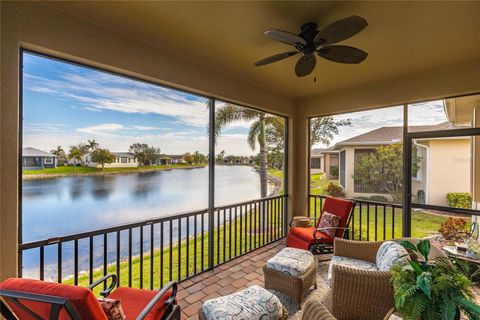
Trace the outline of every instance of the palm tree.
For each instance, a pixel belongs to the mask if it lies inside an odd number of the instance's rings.
[[[58,162],[64,164],[66,161],[66,154],[64,150],[61,146],[57,146],[57,148],[50,151],[50,153],[51,153],[57,156],[58,160]]]
[[[89,148],[90,151],[94,151],[95,150],[99,147],[99,143],[97,143],[95,139],[91,140],[87,140],[87,144]]]
[[[278,128],[283,127],[283,122],[278,116],[269,115],[259,111],[242,107],[227,103],[215,111],[215,126],[214,131],[215,140],[220,134],[222,129],[230,123],[237,121],[252,121],[248,135],[247,141],[252,150],[255,150],[257,141],[259,146],[259,156],[260,162],[259,167],[261,186],[261,197],[266,197],[267,195],[268,170],[267,155],[267,145],[265,132],[266,126],[270,126],[274,128]]]
[[[67,156],[69,160],[73,159],[74,163],[74,171],[76,175],[76,167],[77,161],[81,161],[82,157],[82,152],[79,147],[75,146],[71,146],[69,150],[68,156]]]

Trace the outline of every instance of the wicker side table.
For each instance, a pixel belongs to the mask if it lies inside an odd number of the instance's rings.
[[[292,227],[311,227],[311,220],[309,217],[305,216],[294,216],[292,220]]]

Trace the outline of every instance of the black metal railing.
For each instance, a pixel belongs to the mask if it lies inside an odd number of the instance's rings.
[[[358,240],[383,240],[401,237],[402,205],[390,203],[365,200],[360,200],[354,199],[355,205],[349,221],[349,226],[351,238]],[[310,215],[316,219],[320,217],[326,196],[318,195],[310,195]]]
[[[119,285],[151,289],[162,286],[169,281],[181,281],[232,259],[275,241],[285,236],[286,206],[286,196],[282,195],[224,206],[217,207],[211,212],[207,209],[82,233],[20,244],[19,253],[22,276],[78,285],[88,285],[107,273],[116,273]],[[213,228],[209,228],[208,221],[213,221]],[[209,261],[213,261],[213,265],[209,265]]]

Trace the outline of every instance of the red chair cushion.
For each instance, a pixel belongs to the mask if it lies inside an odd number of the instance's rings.
[[[159,291],[154,291],[125,287],[119,287],[110,294],[108,298],[120,300],[122,308],[127,319],[135,319],[155,296]],[[172,292],[168,290],[156,304],[145,319],[151,320],[155,319],[158,320],[164,315],[167,309],[164,305],[165,301],[171,296]]]
[[[316,240],[313,236],[313,234],[316,229],[315,227],[307,227],[309,228],[301,227],[292,227],[288,233],[286,243],[288,247],[292,247],[307,250],[309,250],[311,244],[318,243],[333,243],[333,238],[322,232],[319,232],[315,235],[321,240]]]
[[[104,313],[94,294],[87,288],[62,284],[46,282],[38,280],[15,278],[11,278],[4,281],[0,285],[0,289],[20,291],[44,295],[60,297],[69,300],[73,307],[82,319],[93,319],[106,320]],[[44,319],[48,319],[50,312],[50,304],[41,302],[37,302],[19,299],[19,301]],[[22,309],[11,303],[9,305],[18,318],[24,320],[34,320],[34,318]],[[63,307],[60,312],[59,319],[64,320],[71,319],[66,311]]]

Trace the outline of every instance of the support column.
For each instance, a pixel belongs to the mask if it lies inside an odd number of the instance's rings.
[[[475,135],[472,139],[472,202],[472,208],[480,211],[480,137]],[[478,128],[480,127],[480,106],[473,109],[473,117],[472,121],[473,127]],[[478,237],[480,233],[480,219],[476,216],[472,216],[472,222],[476,222],[477,226],[475,232]]]
[[[292,169],[290,173],[293,179],[293,183],[291,195],[293,202],[293,208],[292,216],[308,215],[309,187],[308,185],[309,181],[308,177],[309,169],[309,161],[308,156],[309,152],[308,129],[308,118],[304,112],[300,109],[295,116],[293,127],[293,146]]]

